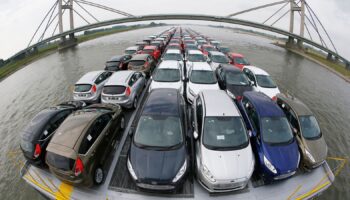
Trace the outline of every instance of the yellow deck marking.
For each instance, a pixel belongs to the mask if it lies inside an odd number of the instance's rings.
[[[39,183],[31,177],[28,175],[23,176],[29,181],[33,183],[33,184],[37,186],[41,189],[49,193],[54,196],[56,194],[49,188],[48,188],[45,186]]]
[[[302,185],[299,185],[287,199],[288,200],[292,199],[292,198],[302,187]]]
[[[55,198],[58,200],[63,200],[70,199],[70,197],[73,191],[73,186],[65,183],[63,182],[62,182],[59,187],[58,192],[56,192]]]
[[[298,199],[304,199],[314,194],[323,188],[331,184],[331,183],[332,182],[328,181],[326,182],[310,191],[296,198],[296,199],[300,200]]]

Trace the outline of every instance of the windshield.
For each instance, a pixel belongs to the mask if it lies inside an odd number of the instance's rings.
[[[242,117],[206,117],[204,124],[203,139],[203,143],[207,148],[212,149],[217,149],[224,148],[222,149],[233,148],[240,148],[248,144],[248,137],[246,133],[245,127],[241,118]]]
[[[211,61],[217,63],[226,63],[228,64],[229,63],[229,59],[225,56],[223,55],[215,55],[211,56]]]
[[[154,51],[154,49],[145,49],[144,48],[143,53],[150,54],[148,53],[153,53]]]
[[[239,72],[229,72],[227,73],[226,74],[226,80],[227,84],[232,85],[240,85],[245,86],[249,85],[249,82],[247,78],[244,74],[245,73]]]
[[[300,116],[299,118],[301,129],[302,134],[304,138],[309,139],[313,139],[318,138],[322,135],[321,134],[320,128],[316,119],[314,116]]]
[[[204,47],[204,50],[208,52],[211,51],[215,51],[217,50],[213,47]]]
[[[164,53],[163,60],[179,60],[177,61],[182,60],[182,58],[181,54],[175,53],[166,53],[165,55]]]
[[[262,133],[263,141],[269,143],[273,144],[286,143],[292,140],[293,139],[293,135],[291,129],[291,128],[286,117],[265,117],[261,119],[261,120]]]
[[[138,145],[149,147],[162,147],[167,148],[179,145],[179,144],[183,143],[183,137],[181,129],[180,120],[178,117],[172,116],[141,116],[136,130],[134,138],[134,142]]]
[[[221,52],[226,53],[230,52],[230,49],[226,47],[221,47],[220,50]]]
[[[249,65],[249,62],[247,61],[242,57],[238,57],[234,58],[234,60],[236,64]]]
[[[74,91],[77,92],[88,92],[91,88],[92,86],[89,84],[79,84],[75,85]]]
[[[206,57],[202,54],[189,54],[188,57],[188,61],[193,62],[206,62]]]
[[[180,81],[180,70],[178,69],[157,69],[155,75],[153,76],[153,80],[159,82],[176,82]]]
[[[125,50],[125,54],[129,54],[128,55],[136,53],[136,50]]]
[[[119,61],[111,61],[106,63],[106,67],[117,67],[121,64],[120,63]]]
[[[256,75],[257,82],[260,87],[269,88],[275,88],[277,87],[273,80],[272,80],[270,76],[264,75]]]
[[[214,84],[218,81],[217,80],[213,71],[199,70],[192,70],[190,77],[190,81],[193,83],[200,84]]]
[[[141,60],[134,60],[136,61],[131,61],[130,60],[129,65],[133,66],[137,66],[144,65],[145,61]]]

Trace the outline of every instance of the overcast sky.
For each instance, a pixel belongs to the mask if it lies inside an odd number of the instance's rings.
[[[6,59],[26,47],[31,37],[47,12],[56,0],[0,0],[0,58]],[[223,16],[264,4],[279,1],[277,0],[256,0],[252,1],[242,0],[191,0],[149,0],[145,1],[137,0],[90,0],[90,1],[101,4],[136,15],[175,13],[186,13],[216,15]],[[321,21],[326,28],[340,54],[349,59],[350,59],[350,41],[348,32],[350,25],[350,0],[306,0],[319,17]],[[237,16],[237,18],[258,22],[262,22],[283,5],[278,5],[272,7]],[[84,6],[101,21],[121,17],[120,15],[91,7]],[[283,19],[274,25],[285,30],[289,28],[289,13]],[[75,15],[75,27],[87,24],[79,16]],[[74,5],[76,9],[91,22],[94,20],[81,10],[78,5]],[[270,20],[267,24],[271,24],[289,8],[289,4],[276,18]],[[296,13],[295,32],[299,32],[299,17]],[[51,36],[53,29],[49,29],[49,34],[44,37]],[[316,37],[315,32],[313,32],[314,39]]]

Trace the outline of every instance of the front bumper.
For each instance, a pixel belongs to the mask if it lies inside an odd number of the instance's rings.
[[[198,179],[197,179],[200,184],[204,188],[209,192],[211,193],[215,193],[230,192],[243,189],[247,186],[249,179],[228,180],[217,180],[214,182],[209,181],[208,179],[204,177],[202,173],[197,173],[198,177]]]

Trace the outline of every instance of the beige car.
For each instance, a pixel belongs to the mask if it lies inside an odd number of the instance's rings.
[[[119,130],[125,128],[125,119],[120,105],[104,104],[94,104],[71,114],[61,125],[56,131],[47,148],[46,162],[51,172],[58,178],[64,182],[74,185],[80,185],[89,186],[101,184],[104,180],[105,176],[104,167],[105,162],[114,145],[121,135]]]
[[[324,138],[317,121],[314,115],[310,109],[302,102],[298,99],[290,95],[281,94],[277,94],[277,104],[281,107],[289,121],[293,129],[294,133],[296,133],[296,137],[302,157],[301,162],[301,166],[305,169],[312,169],[317,167],[324,163],[326,159],[327,155],[327,146],[325,142]]]

